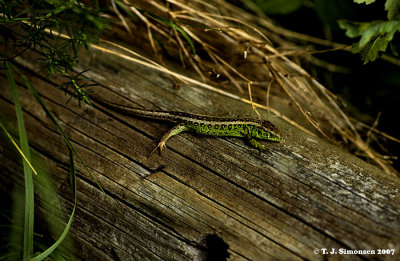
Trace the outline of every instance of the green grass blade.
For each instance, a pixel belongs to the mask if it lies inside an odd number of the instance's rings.
[[[73,219],[75,212],[77,203],[76,182],[76,172],[75,168],[73,155],[73,151],[68,147],[69,152],[70,164],[69,163],[70,169],[69,167],[70,175],[72,178],[73,183],[74,199],[74,206],[67,224],[63,232],[55,243],[43,252],[37,256],[31,259],[31,261],[40,261],[44,259],[50,255],[63,241],[66,237],[72,224]]]
[[[35,261],[43,259],[53,252],[63,240],[66,236],[71,226],[75,211],[77,202],[76,199],[76,177],[74,165],[73,154],[75,154],[84,167],[91,177],[95,182],[102,192],[109,198],[109,197],[87,166],[78,152],[72,144],[68,137],[64,131],[58,123],[55,117],[51,111],[47,107],[39,95],[36,90],[30,83],[28,79],[19,71],[22,80],[25,85],[31,93],[34,96],[51,120],[55,125],[62,136],[67,145],[70,155],[70,175],[73,182],[74,196],[74,206],[69,220],[62,234],[58,240],[48,249],[39,255],[34,258]]]
[[[58,124],[53,115],[47,108],[43,102],[40,98],[36,91],[30,84],[27,78],[22,74],[15,68],[12,68],[19,72],[24,83],[36,98],[39,98],[40,103],[48,115],[56,125],[61,132],[62,136],[66,138],[67,145],[69,151],[70,161],[70,176],[72,177],[74,194],[74,204],[73,209],[67,224],[63,232],[57,241],[51,246],[39,255],[31,259],[37,261],[45,259],[48,256],[61,244],[67,235],[71,226],[75,212],[76,208],[77,201],[76,194],[76,180],[75,167],[73,157],[73,151],[71,148],[72,145],[68,139],[66,135],[62,129]],[[33,250],[33,221],[31,229],[32,234],[29,248],[32,249],[27,255],[26,252],[26,244],[24,244],[24,260],[28,260],[32,256]],[[15,90],[12,91],[16,93],[16,87],[14,79],[11,70],[11,64],[8,64],[7,76],[11,87],[12,85]],[[27,231],[24,228],[24,241],[25,241]],[[22,110],[20,106],[19,99],[15,103],[19,105],[22,114]],[[32,215],[34,205],[32,199]],[[33,192],[33,183],[31,180],[32,184],[32,194]],[[13,97],[16,95],[13,92]],[[28,159],[30,159],[30,153],[29,155]],[[32,173],[31,175],[30,175],[32,180]],[[26,136],[25,129],[24,131]]]
[[[194,55],[196,55],[196,49],[194,43],[189,35],[178,25],[171,21],[164,18],[159,17],[155,18],[157,19],[163,23],[173,28],[179,32],[185,39],[188,43],[192,49],[193,56]]]
[[[46,113],[50,118],[57,128],[67,144],[69,152],[70,160],[70,175],[73,181],[74,201],[74,206],[67,224],[63,232],[55,243],[43,252],[37,256],[30,260],[40,261],[44,259],[48,256],[60,245],[67,235],[71,226],[75,212],[77,203],[76,194],[76,178],[75,167],[73,157],[73,150],[74,152],[73,146],[69,140],[67,136],[61,127],[56,120],[52,113],[47,107],[42,100],[39,95],[30,83],[28,79],[20,72],[18,71],[20,74],[23,82],[29,90],[38,101]]]
[[[37,174],[37,172],[32,165],[25,155],[16,143],[9,132],[7,130],[4,125],[0,122],[0,127],[2,128],[6,135],[17,150],[29,166],[34,173],[36,176]]]
[[[109,197],[97,180],[89,169],[85,163],[83,159],[75,148],[70,141],[68,137],[58,123],[52,112],[48,109],[35,89],[30,83],[28,79],[22,74],[20,72],[22,80],[28,89],[30,91],[40,104],[45,112],[56,126],[58,130],[62,136],[68,147],[72,150],[84,167],[101,191],[108,197]]]
[[[34,189],[33,184],[32,171],[27,162],[28,161],[23,161],[23,165],[25,182],[25,203],[24,226],[24,242],[23,259],[28,260],[31,256],[33,252],[33,239],[34,217]],[[24,123],[22,110],[20,102],[17,88],[11,68],[11,64],[8,62],[6,62],[6,74],[14,101],[16,113],[19,132],[20,140],[20,146],[22,151],[26,157],[29,162],[31,160],[28,141],[25,127]]]

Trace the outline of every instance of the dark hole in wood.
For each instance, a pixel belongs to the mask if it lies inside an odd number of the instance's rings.
[[[202,236],[197,240],[199,244],[199,250],[198,254],[195,259],[197,261],[226,261],[229,256],[228,250],[229,246],[223,240],[223,239],[214,234],[206,234]]]

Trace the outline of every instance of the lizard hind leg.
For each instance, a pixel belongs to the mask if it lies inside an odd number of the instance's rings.
[[[166,146],[165,144],[169,138],[176,135],[180,133],[188,130],[184,123],[179,123],[171,129],[166,133],[163,136],[157,146],[153,149],[149,155],[149,156],[154,153],[157,149],[159,149],[161,154],[162,149]]]

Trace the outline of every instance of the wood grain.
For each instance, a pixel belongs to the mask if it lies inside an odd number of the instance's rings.
[[[399,179],[390,177],[375,167],[322,140],[307,135],[264,112],[263,118],[273,121],[284,135],[285,142],[268,144],[268,152],[260,153],[239,139],[204,137],[187,133],[171,138],[161,155],[157,154],[148,155],[165,132],[173,126],[169,123],[129,117],[100,106],[77,108],[75,100],[65,104],[68,97],[54,87],[63,80],[58,78],[52,82],[34,73],[35,68],[27,57],[18,61],[33,84],[57,118],[93,173],[110,197],[103,195],[81,165],[77,163],[78,177],[78,198],[79,204],[70,234],[72,243],[69,249],[77,259],[88,260],[201,260],[201,256],[215,244],[216,252],[223,256],[224,246],[214,241],[205,246],[203,241],[210,235],[215,235],[227,245],[230,260],[360,260],[364,259],[391,260],[399,257],[400,245],[400,214]],[[81,69],[92,68],[88,75],[99,84],[95,89],[94,96],[134,107],[175,110],[221,116],[255,117],[250,106],[197,87],[179,83],[179,88],[174,88],[175,80],[159,72],[98,52],[95,57],[87,57],[81,61]],[[56,207],[68,214],[72,207],[72,193],[68,181],[68,154],[64,143],[49,119],[26,89],[20,86],[19,90],[24,108],[26,125],[31,145],[36,154],[46,165],[62,203]],[[22,186],[22,170],[4,148],[0,153],[2,172],[0,186],[2,194],[9,196],[8,185]],[[395,256],[383,255],[331,255],[313,254],[316,249],[396,249]],[[5,77],[1,74],[2,91],[0,109],[9,119],[14,120],[13,106]],[[45,187],[36,181],[38,209],[42,216],[52,215],[46,208]],[[67,220],[65,216],[58,220]]]

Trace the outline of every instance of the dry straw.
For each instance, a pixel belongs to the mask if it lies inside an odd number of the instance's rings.
[[[316,51],[298,47],[295,42],[323,46],[330,51],[349,48],[343,45],[297,33],[279,27],[257,10],[253,10],[256,14],[247,12],[222,0],[210,0],[206,1],[194,0],[189,1],[179,0],[156,1],[148,0],[112,0],[112,7],[115,12],[115,18],[120,21],[114,31],[125,42],[140,45],[144,52],[155,54],[154,62],[120,46],[121,52],[114,52],[115,48],[92,46],[164,72],[179,80],[205,88],[251,104],[254,110],[258,108],[265,108],[302,130],[313,135],[317,134],[333,142],[345,144],[348,148],[356,146],[356,152],[371,160],[389,174],[399,174],[391,167],[390,160],[370,147],[369,141],[385,138],[396,142],[400,141],[349,117],[343,110],[340,101],[311,75],[300,66],[300,61],[305,61],[332,71],[344,72],[348,69],[326,63],[312,56]],[[197,73],[201,81],[173,72],[164,66],[163,60],[167,57],[178,57],[183,66],[191,66]],[[363,138],[361,133],[368,133],[367,138]],[[109,40],[106,44],[118,45]]]

